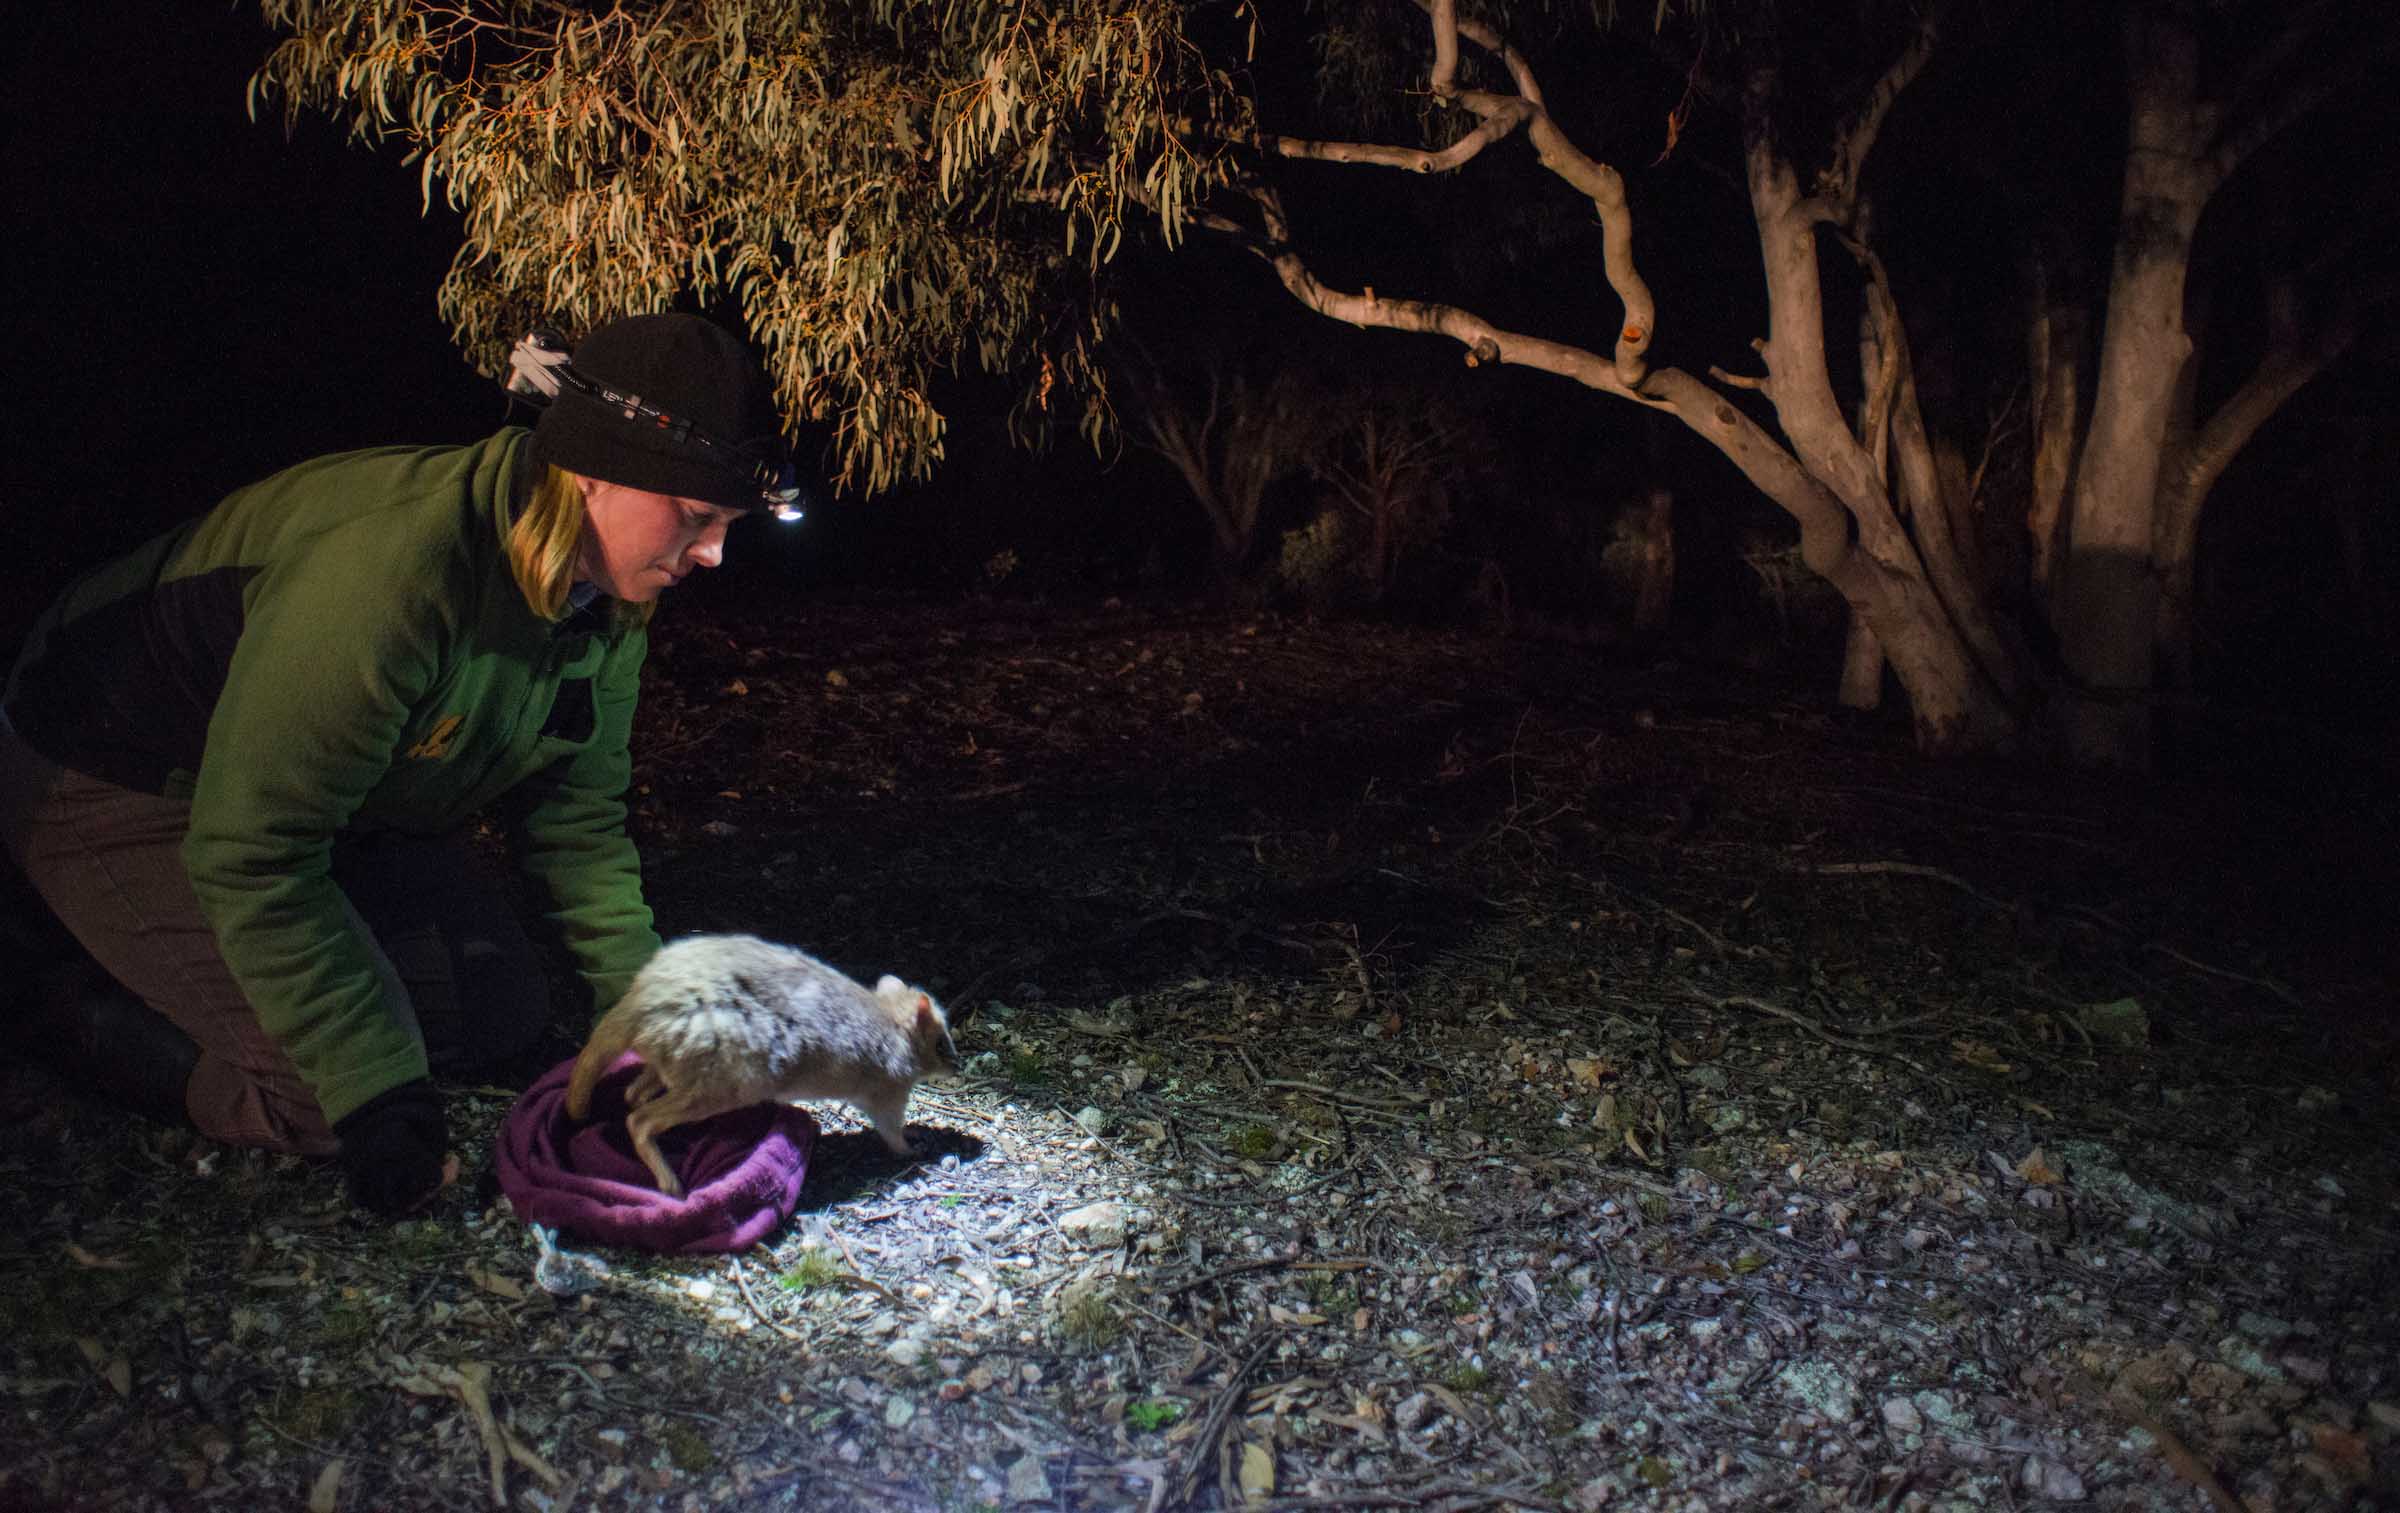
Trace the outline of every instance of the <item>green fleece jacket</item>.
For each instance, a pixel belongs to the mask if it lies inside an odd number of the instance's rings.
[[[611,623],[605,598],[555,624],[533,614],[510,572],[502,544],[522,489],[526,431],[512,428],[465,448],[382,448],[315,459],[232,494],[208,514],[106,565],[69,588],[32,632],[9,687],[7,710],[22,739],[65,767],[141,791],[190,800],[183,861],[225,959],[266,1029],[285,1047],[331,1121],[427,1070],[425,1047],[383,993],[370,951],[328,870],[338,831],[446,831],[505,798],[526,869],[546,887],[556,921],[599,1005],[611,1004],[659,946],[625,825],[629,733],[647,634]]]

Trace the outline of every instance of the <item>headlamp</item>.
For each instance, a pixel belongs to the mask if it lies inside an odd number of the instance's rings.
[[[707,454],[711,463],[756,485],[760,501],[752,507],[787,523],[802,519],[806,491],[799,482],[796,468],[779,441],[751,448],[723,440],[692,423],[583,374],[571,365],[567,343],[556,333],[538,328],[519,341],[511,353],[507,392],[538,407],[546,407],[564,386],[616,410],[628,421],[645,421],[667,434],[676,445],[693,447]]]

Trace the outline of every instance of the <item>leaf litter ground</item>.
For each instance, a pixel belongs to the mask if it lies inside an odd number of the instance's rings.
[[[945,997],[967,1070],[911,1104],[925,1159],[903,1163],[833,1107],[796,1220],[742,1258],[610,1254],[598,1289],[561,1299],[534,1285],[535,1245],[491,1190],[488,1148],[509,1088],[451,1089],[466,1178],[423,1219],[383,1226],[346,1210],[331,1172],[117,1119],[15,1065],[0,1180],[9,1203],[0,1505],[151,1508],[2012,1508],[2400,1508],[2391,802],[2326,820],[2252,796],[1918,760],[1888,723],[1837,723],[1783,690],[1437,632],[1101,610],[820,608],[662,618],[641,719],[636,826],[663,926],[787,938],[860,975],[896,970]]]

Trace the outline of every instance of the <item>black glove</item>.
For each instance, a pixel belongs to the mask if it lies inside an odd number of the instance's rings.
[[[405,1214],[431,1196],[441,1185],[447,1141],[441,1094],[427,1081],[416,1080],[390,1088],[333,1124],[340,1143],[339,1155],[353,1202],[388,1218]]]

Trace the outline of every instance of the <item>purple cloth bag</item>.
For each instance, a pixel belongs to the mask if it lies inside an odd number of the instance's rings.
[[[633,1149],[624,1124],[627,1090],[642,1066],[639,1056],[628,1052],[599,1079],[586,1121],[570,1119],[565,1106],[572,1057],[542,1076],[521,1096],[501,1124],[494,1152],[500,1186],[519,1218],[594,1242],[674,1254],[742,1251],[787,1220],[797,1203],[817,1125],[807,1111],[769,1102],[676,1128],[658,1137],[661,1152],[687,1189],[682,1199],[664,1196]]]

